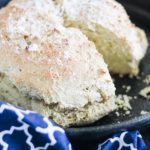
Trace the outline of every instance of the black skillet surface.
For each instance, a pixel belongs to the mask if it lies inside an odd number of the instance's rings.
[[[132,108],[131,114],[129,115],[124,116],[122,111],[120,111],[121,116],[117,117],[115,113],[115,112],[109,115],[90,125],[81,127],[77,127],[67,128],[66,131],[71,140],[76,140],[74,139],[83,140],[94,140],[102,138],[107,136],[113,133],[124,130],[131,130],[136,129],[140,130],[144,129],[149,126],[150,126],[150,112],[146,115],[142,116],[140,114],[142,110],[149,111],[150,111],[150,100],[146,100],[142,97],[138,95],[139,91],[146,86],[143,82],[142,80],[145,79],[146,75],[150,74],[150,49],[149,47],[147,54],[141,63],[140,68],[140,75],[139,75],[141,79],[132,78],[134,79],[132,79],[126,76],[126,77],[121,78],[116,75],[112,75],[115,80],[115,84],[117,89],[117,94],[126,94],[125,89],[122,88],[122,85],[129,85],[132,87],[128,95],[132,96],[136,96],[138,97],[135,101],[134,98],[131,102]],[[129,5],[126,3],[124,3],[131,16],[131,18],[141,26],[146,29],[147,35],[150,43],[150,19],[148,13],[148,11],[144,11],[137,5]],[[5,5],[8,1],[9,0],[0,0],[0,7]],[[143,21],[142,23],[140,22]]]

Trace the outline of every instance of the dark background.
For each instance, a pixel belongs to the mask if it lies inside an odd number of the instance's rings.
[[[117,0],[120,2],[124,5],[131,19],[135,24],[144,29],[145,29],[146,32],[150,34],[150,0]],[[97,148],[98,143],[100,143],[104,141],[106,139],[102,139],[98,141],[90,141],[82,142],[78,140],[76,141],[71,141],[73,144],[75,150],[96,150]],[[149,148],[150,150],[150,127],[141,132],[141,133],[145,141]],[[0,0],[0,7],[5,5],[8,1],[9,0]]]

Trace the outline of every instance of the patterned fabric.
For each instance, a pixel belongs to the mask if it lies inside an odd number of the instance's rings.
[[[19,108],[17,108],[7,103],[0,101],[0,150],[48,150],[72,150],[71,145],[68,140],[66,136],[65,131],[47,118],[40,115],[34,112],[28,110],[24,110]]]
[[[123,133],[116,134],[111,138],[110,138],[103,143],[98,145],[98,150],[148,150],[148,149],[143,140],[142,137],[138,131],[129,131],[131,132],[125,131],[127,132],[121,132]]]
[[[42,116],[39,114],[32,111],[26,110],[13,106],[12,105],[2,101],[0,101],[0,150],[72,150],[72,147],[65,133],[64,129],[61,128],[47,118]],[[140,134],[136,131],[131,131],[133,132],[124,132],[117,134],[114,135],[114,136],[98,146],[98,150],[148,150]]]

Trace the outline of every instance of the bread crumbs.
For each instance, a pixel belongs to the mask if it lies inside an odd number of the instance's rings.
[[[148,113],[148,112],[143,110],[139,113],[142,115],[144,115]]]
[[[145,79],[142,81],[148,85],[150,84],[150,75],[147,75]]]
[[[132,110],[132,108],[130,102],[130,100],[133,98],[131,96],[119,94],[116,98],[116,103],[119,109],[123,109],[124,110],[126,115],[129,115],[131,110]]]
[[[148,86],[146,87],[139,92],[139,96],[140,95],[145,98],[148,99],[150,99],[150,86]]]

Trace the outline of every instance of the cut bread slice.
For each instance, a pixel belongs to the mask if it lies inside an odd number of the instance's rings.
[[[96,46],[99,51],[104,57],[105,62],[108,64],[110,70],[115,73],[137,75],[139,71],[139,65],[140,61],[145,55],[148,44],[144,31],[136,27],[131,22],[124,8],[117,2],[113,0],[82,0],[84,1],[78,0],[56,0],[55,2],[60,6],[64,17],[65,27],[72,27],[79,28],[85,34],[86,34],[89,39],[94,42]]]
[[[13,104],[36,111],[52,119],[57,123],[63,126],[91,123],[108,114],[116,108],[114,99],[115,93],[115,88],[105,63],[101,55],[97,51],[93,43],[89,41],[85,35],[77,29],[71,28],[66,28],[62,26],[61,19],[58,14],[52,6],[49,0],[14,0],[7,7],[0,12],[0,62],[0,97]],[[51,11],[55,11],[52,14]]]

